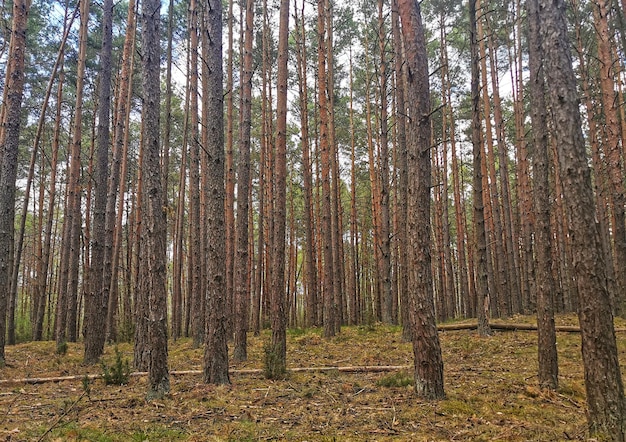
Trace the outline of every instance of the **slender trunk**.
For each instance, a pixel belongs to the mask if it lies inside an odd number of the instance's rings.
[[[552,235],[550,229],[550,221],[548,139],[548,128],[545,98],[545,87],[543,76],[541,43],[539,39],[539,12],[537,0],[527,0],[526,4],[529,28],[528,30],[531,104],[531,112],[534,146],[533,165],[535,216],[536,257],[537,301],[538,352],[538,376],[540,387],[555,390],[558,386],[558,368],[553,304],[554,282],[551,269],[552,247]]]
[[[105,227],[106,235],[105,241],[104,272],[105,277],[104,284],[109,284],[109,300],[106,337],[110,341],[114,341],[117,337],[117,320],[119,284],[118,280],[119,270],[119,259],[121,244],[122,218],[126,178],[128,141],[130,130],[129,123],[132,93],[131,81],[136,33],[136,4],[134,0],[130,0],[128,7],[127,32],[124,44],[115,115],[116,115],[113,144],[113,153],[107,200]],[[119,203],[117,199],[118,189],[120,197]]]
[[[98,107],[98,118],[95,175],[95,193],[93,215],[93,233],[91,249],[92,255],[89,285],[86,291],[85,303],[84,350],[84,363],[93,364],[98,361],[104,350],[106,335],[106,321],[108,313],[110,286],[110,281],[104,272],[111,270],[106,268],[105,263],[107,236],[106,228],[107,188],[109,173],[110,107],[111,101],[112,37],[113,0],[105,0],[103,4],[102,42],[100,57],[100,73]]]
[[[476,5],[479,0],[469,0],[469,12],[471,47],[472,60],[471,65],[472,124],[473,163],[474,233],[475,238],[476,272],[476,305],[478,320],[478,331],[481,336],[491,335],[488,319],[490,301],[487,271],[487,250],[483,194],[482,158],[483,154],[480,109],[479,74],[478,47],[476,22]]]
[[[334,299],[333,278],[332,228],[331,189],[330,177],[331,163],[331,150],[328,132],[328,123],[329,119],[328,110],[327,85],[325,22],[326,0],[318,0],[318,16],[317,20],[318,38],[318,88],[319,118],[319,144],[321,156],[322,192],[322,208],[321,223],[323,231],[322,239],[323,259],[323,278],[324,316],[324,336],[330,337],[336,334],[333,303]]]
[[[399,0],[399,7],[407,59],[407,81],[408,117],[411,122],[407,135],[409,185],[408,196],[408,218],[407,229],[409,241],[409,282],[414,368],[415,391],[419,397],[430,400],[445,399],[443,376],[443,363],[435,319],[431,265],[430,206],[431,194],[431,152],[430,95],[426,43],[419,4],[409,0]]]
[[[222,57],[222,4],[220,0],[210,0],[205,4],[203,20],[203,86],[203,138],[208,142],[204,146],[204,163],[207,167],[205,175],[205,193],[206,221],[202,224],[208,233],[207,244],[207,255],[204,261],[207,263],[207,290],[203,294],[206,306],[204,342],[204,382],[215,384],[229,384],[227,334],[227,294],[225,288],[225,260],[226,256],[225,237],[225,183],[224,164],[225,160],[224,145],[224,101]]]
[[[234,284],[235,290],[234,341],[235,345],[233,359],[239,361],[245,361],[247,357],[247,335],[249,319],[250,290],[247,266],[249,258],[248,243],[248,223],[250,175],[250,154],[252,114],[252,86],[253,66],[252,53],[254,14],[254,0],[247,0],[246,5],[244,41],[244,51],[241,102],[241,120],[239,146],[239,160],[238,167],[236,235],[235,276]]]
[[[285,266],[286,197],[286,181],[287,171],[286,167],[287,145],[287,108],[288,50],[289,0],[281,0],[280,9],[278,55],[277,102],[275,174],[274,243],[272,266],[272,303],[271,314],[272,332],[271,341],[265,356],[266,375],[273,380],[283,377],[286,372],[286,321]]]
[[[16,0],[13,5],[13,18],[11,50],[8,55],[9,73],[6,85],[7,92],[2,123],[4,130],[0,137],[0,157],[2,158],[0,166],[0,228],[0,366],[4,366],[5,358],[5,341],[7,310],[11,286],[12,251],[11,247],[14,241],[15,203],[16,180],[18,165],[18,152],[21,124],[21,111],[24,86],[24,64],[26,45],[26,33],[28,16],[30,5],[29,1]]]

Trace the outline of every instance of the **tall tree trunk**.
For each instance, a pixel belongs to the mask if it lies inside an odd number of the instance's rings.
[[[206,311],[204,341],[204,382],[215,384],[229,384],[227,335],[226,331],[227,319],[227,296],[225,288],[225,260],[226,256],[225,241],[225,230],[224,117],[222,53],[222,4],[220,0],[209,0],[205,6],[203,24],[203,75],[206,88],[203,92],[203,113],[206,117],[202,123],[207,135],[207,143],[204,147],[205,163],[208,168],[205,172],[206,180],[205,198],[206,216],[204,227],[208,233],[208,253],[205,260],[207,264],[207,290],[205,294]]]
[[[22,101],[24,88],[24,72],[27,22],[30,5],[30,1],[16,0],[13,5],[13,20],[11,44],[11,49],[8,55],[8,62],[10,75],[6,78],[6,97],[4,118],[2,122],[3,130],[0,140],[0,157],[2,158],[0,172],[0,228],[0,367],[5,364],[5,344],[7,304],[10,296],[12,257],[11,247],[14,240],[15,202],[16,181],[18,165],[18,154],[20,131]]]
[[[281,0],[280,7],[278,53],[277,102],[275,176],[274,243],[272,266],[272,303],[271,314],[272,332],[271,341],[265,356],[265,365],[266,375],[272,379],[282,378],[286,372],[286,319],[285,268],[286,199],[286,181],[287,171],[286,167],[287,145],[287,88],[288,70],[289,0]]]
[[[335,325],[334,306],[333,271],[332,236],[332,220],[330,175],[331,163],[331,150],[328,132],[328,123],[329,119],[328,110],[327,85],[325,24],[326,6],[325,0],[318,0],[318,16],[317,20],[318,38],[318,90],[319,118],[319,145],[321,154],[322,194],[322,211],[321,215],[323,260],[323,287],[322,292],[324,299],[324,336],[329,337],[336,335]]]
[[[378,18],[379,62],[380,112],[380,210],[381,260],[382,312],[382,321],[389,324],[397,322],[392,314],[393,308],[393,293],[391,279],[391,243],[389,193],[389,170],[388,129],[388,110],[387,87],[388,79],[386,53],[387,32],[383,12],[383,0],[378,0]]]
[[[610,298],[607,287],[599,237],[595,221],[594,203],[582,129],[576,85],[569,48],[565,15],[565,3],[539,0],[540,26],[547,90],[554,124],[560,170],[563,181],[564,200],[568,211],[568,229],[572,239],[573,262],[577,275],[576,281],[580,299],[578,314],[581,329],[582,349],[588,409],[588,420],[590,432],[615,441],[626,441],[624,393],[617,352]]]
[[[244,51],[241,102],[241,120],[239,146],[237,197],[236,241],[235,270],[236,275],[234,283],[235,290],[234,341],[235,346],[233,356],[233,360],[242,361],[247,360],[247,335],[249,319],[250,289],[249,283],[248,266],[249,255],[248,250],[248,224],[250,173],[250,145],[252,117],[252,89],[253,61],[252,57],[254,14],[254,0],[246,0],[246,7],[244,41]]]
[[[552,235],[550,229],[550,202],[548,146],[548,128],[545,98],[545,84],[543,78],[542,62],[543,58],[539,36],[539,10],[537,0],[526,0],[528,23],[529,61],[530,75],[531,113],[533,133],[534,153],[533,158],[535,219],[536,258],[538,347],[538,376],[540,387],[555,390],[558,386],[558,365],[553,303],[554,283],[551,267],[552,255]]]
[[[309,327],[317,325],[317,296],[317,278],[315,248],[315,239],[313,227],[313,215],[312,192],[313,185],[310,155],[309,119],[308,114],[308,98],[306,52],[304,20],[304,1],[302,7],[302,20],[298,21],[297,4],[295,6],[297,49],[296,53],[298,70],[302,147],[302,166],[304,201],[305,255],[306,300],[305,305],[305,326]]]
[[[415,373],[414,371],[415,389],[418,396],[425,399],[443,399],[445,395],[443,377],[443,363],[435,319],[430,251],[431,247],[430,217],[431,161],[430,157],[431,141],[429,76],[428,69],[426,43],[419,4],[411,0],[399,0],[399,8],[406,52],[407,68],[407,81],[408,117],[411,122],[407,135],[409,185],[408,194],[408,217],[407,232],[409,240],[409,291],[412,322],[412,336]]]
[[[602,109],[604,117],[604,123],[603,127],[606,139],[605,156],[611,189],[613,218],[613,237],[615,261],[622,264],[616,267],[617,290],[620,295],[616,296],[614,308],[618,314],[622,314],[624,310],[626,283],[626,271],[623,264],[626,263],[626,237],[625,210],[626,198],[624,190],[624,172],[621,145],[621,132],[617,114],[614,79],[614,63],[612,59],[610,45],[613,38],[609,30],[608,19],[609,6],[607,0],[595,0],[593,4],[594,21],[596,30],[597,42]]]
[[[235,269],[234,265],[236,250],[236,231],[234,206],[235,188],[234,141],[234,90],[235,86],[233,77],[234,39],[234,32],[233,28],[234,22],[233,8],[235,1],[231,0],[228,4],[227,24],[228,28],[228,59],[226,63],[226,88],[225,92],[226,104],[226,125],[225,192],[226,272],[226,284],[227,301],[230,307],[236,304],[235,283]]]
[[[146,292],[149,363],[148,368],[148,399],[160,398],[169,393],[170,385],[168,365],[166,263],[166,244],[167,230],[161,173],[160,149],[160,41],[159,37],[160,17],[160,0],[144,0],[142,6],[142,84],[143,94],[142,117],[143,122],[142,141],[144,150],[143,161],[140,166],[143,174],[143,207],[145,211],[142,227],[142,239],[141,282],[140,287]]]
[[[471,82],[472,118],[473,169],[474,227],[476,265],[476,305],[478,320],[478,331],[481,336],[491,335],[488,319],[490,301],[487,270],[487,249],[485,225],[482,166],[483,159],[482,134],[480,112],[479,69],[476,11],[476,5],[479,0],[469,0],[470,37],[471,41]]]
[[[407,223],[408,179],[408,155],[406,142],[407,122],[405,116],[407,112],[407,106],[405,90],[405,80],[404,61],[400,25],[398,0],[392,0],[392,25],[394,44],[394,64],[396,83],[396,99],[397,107],[395,111],[395,119],[397,126],[396,151],[398,167],[398,174],[397,197],[399,202],[397,232],[398,255],[399,259],[398,268],[398,290],[400,294],[400,307],[404,339],[410,340],[410,328],[408,301],[408,244],[406,227]]]
[[[37,155],[44,128],[46,112],[57,74],[61,72],[59,80],[59,90],[62,90],[62,75],[66,42],[69,35],[69,31],[78,12],[78,5],[71,16],[66,18],[64,25],[64,31],[55,63],[47,86],[40,116],[38,122],[32,149],[24,201],[20,221],[20,226],[11,281],[11,299],[15,300],[17,296],[17,289],[18,275],[23,247],[27,214],[31,185],[33,180]],[[41,339],[41,329],[37,330],[38,318],[37,310],[41,307],[45,307],[45,297],[38,284],[40,276],[43,272],[44,247],[40,241],[37,253],[38,262],[37,269],[37,281],[33,298],[32,313],[33,336],[36,341]],[[10,345],[15,344],[14,309],[9,308],[8,341]],[[58,157],[58,149],[53,150],[53,159],[50,166],[55,169],[50,172],[56,177],[56,165]],[[62,95],[58,95],[57,113],[60,113],[61,99]],[[43,198],[40,198],[39,210],[43,217]],[[54,193],[52,193],[51,200],[52,214],[54,206]],[[40,237],[43,232],[42,220],[40,216]],[[59,126],[55,126],[55,131],[61,130]],[[47,276],[47,262],[44,274]],[[43,181],[40,189],[43,189]]]
[[[118,298],[119,290],[119,258],[121,246],[122,219],[124,204],[124,195],[126,179],[128,142],[130,130],[129,126],[132,92],[131,82],[136,33],[136,0],[130,0],[128,6],[127,31],[124,43],[117,96],[113,145],[113,153],[107,199],[105,227],[104,284],[109,286],[109,300],[106,339],[112,341],[117,339]],[[120,195],[119,203],[117,199],[118,190]]]
[[[109,157],[111,88],[112,28],[113,0],[104,0],[103,5],[102,38],[102,45],[100,55],[100,73],[98,107],[98,117],[95,177],[95,195],[93,213],[93,232],[91,249],[92,253],[90,277],[85,299],[84,350],[84,363],[93,364],[98,361],[104,350],[106,335],[106,321],[108,313],[110,285],[110,280],[105,275],[105,249],[107,233],[105,227],[107,200],[107,188],[109,172]]]
[[[190,315],[191,335],[193,339],[193,346],[198,348],[201,344],[205,326],[205,320],[202,313],[202,280],[203,276],[201,230],[200,166],[200,140],[198,115],[198,99],[199,95],[198,86],[198,52],[199,38],[198,26],[199,22],[198,5],[195,0],[190,1],[190,58],[190,118],[191,132],[189,184],[190,201],[189,214],[190,223],[189,236],[189,244],[190,252],[188,261],[189,267],[188,273],[191,284],[189,296],[190,300]]]
[[[62,259],[64,277],[59,288],[59,307],[57,311],[57,321],[56,338],[57,346],[63,346],[69,334],[68,328],[73,326],[68,319],[77,296],[80,249],[81,221],[81,187],[80,183],[82,139],[83,95],[88,33],[89,0],[82,0],[80,12],[81,21],[79,33],[79,48],[76,83],[76,102],[74,111],[73,134],[71,145],[71,158],[69,168],[67,203],[64,220],[67,225],[64,229],[63,251],[65,255]]]

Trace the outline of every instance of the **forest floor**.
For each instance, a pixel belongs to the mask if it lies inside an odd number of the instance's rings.
[[[283,381],[266,380],[262,374],[233,372],[230,386],[212,386],[203,384],[201,375],[194,373],[171,376],[171,394],[163,400],[145,401],[147,382],[146,376],[131,376],[127,385],[107,385],[100,379],[39,383],[0,383],[0,441],[254,441],[258,440],[337,441],[541,441],[586,440],[585,397],[579,333],[557,333],[561,387],[555,392],[543,392],[537,386],[537,337],[535,331],[502,331],[489,338],[480,338],[474,330],[440,331],[445,371],[446,399],[436,402],[423,402],[413,393],[410,367],[379,373],[346,373],[335,370],[319,372],[293,372]],[[288,334],[288,367],[340,366],[411,366],[413,359],[411,344],[402,341],[400,327],[373,326],[344,327],[339,335],[328,340],[321,337],[321,329],[291,330]],[[82,344],[69,344],[66,355],[56,355],[54,342],[35,342],[6,347],[7,366],[0,369],[0,380],[103,373],[103,366],[82,366]],[[202,350],[193,348],[189,339],[170,342],[170,370],[201,370]],[[232,370],[262,368],[263,346],[269,334],[249,338],[249,360],[231,365]],[[132,345],[107,346],[103,361],[108,368],[115,365],[117,350],[123,360],[132,361]],[[622,368],[626,363],[626,332],[617,334]],[[576,316],[557,317],[557,325],[576,325]],[[532,317],[517,317],[508,322],[534,322]],[[626,322],[620,321],[616,325],[624,328]]]

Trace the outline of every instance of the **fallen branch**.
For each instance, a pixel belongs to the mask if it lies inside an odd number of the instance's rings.
[[[375,373],[410,369],[413,367],[406,365],[401,366],[330,366],[308,367],[297,367],[289,369],[290,372],[329,372],[333,371],[349,373]],[[73,375],[50,377],[28,378],[8,379],[0,380],[0,385],[33,384],[38,384],[55,382],[72,381],[87,379],[92,380],[100,379],[104,376],[100,374],[90,374],[86,375]],[[265,373],[263,369],[232,369],[228,373],[238,375],[257,375]],[[170,376],[199,375],[203,374],[202,370],[176,370],[170,372]],[[148,372],[133,372],[128,375],[131,377],[141,377],[148,376]]]
[[[491,323],[490,325],[491,329],[497,330],[524,331],[537,331],[537,326],[533,324],[527,324],[521,323],[517,324]],[[477,323],[472,322],[470,323],[442,324],[437,327],[439,331],[473,330],[477,328]],[[555,330],[559,332],[580,333],[580,327],[576,326],[555,326]],[[626,328],[616,328],[614,332],[626,332]]]

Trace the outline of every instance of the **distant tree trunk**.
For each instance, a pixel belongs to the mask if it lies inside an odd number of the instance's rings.
[[[392,0],[392,27],[394,43],[394,64],[396,83],[396,98],[397,108],[394,113],[397,127],[396,151],[398,167],[398,181],[397,190],[399,205],[397,209],[398,213],[397,231],[396,233],[398,249],[398,288],[400,299],[401,316],[403,328],[403,336],[409,341],[411,328],[408,313],[408,244],[406,227],[407,223],[408,177],[407,162],[408,162],[406,141],[407,123],[405,116],[407,107],[405,88],[404,60],[400,28],[398,5],[398,0]]]
[[[165,70],[165,80],[164,115],[166,120],[163,125],[162,147],[161,160],[161,173],[164,207],[168,208],[166,211],[166,221],[169,210],[169,196],[168,190],[169,184],[170,142],[171,135],[172,103],[172,71],[173,55],[172,51],[174,27],[174,0],[170,0],[168,4],[167,29],[166,65]]]
[[[198,348],[201,344],[205,326],[205,319],[202,313],[202,283],[203,273],[201,231],[201,219],[200,208],[201,204],[200,187],[200,140],[198,115],[198,98],[199,94],[198,87],[198,57],[199,40],[198,31],[199,20],[198,13],[198,3],[194,0],[190,0],[190,26],[190,114],[191,136],[189,176],[189,200],[190,205],[189,210],[189,247],[190,251],[188,262],[189,268],[190,290],[189,294],[191,335],[193,339],[193,346]]]
[[[618,357],[610,298],[607,287],[599,237],[595,220],[594,204],[589,169],[586,156],[575,77],[572,66],[565,16],[565,3],[539,0],[540,22],[540,34],[544,56],[544,69],[555,134],[560,170],[563,181],[564,198],[568,213],[568,229],[572,239],[573,262],[577,276],[576,280],[580,298],[578,314],[581,329],[582,347],[590,433],[615,441],[626,441],[624,393]]]
[[[285,263],[286,203],[287,115],[288,44],[289,28],[289,0],[281,0],[280,7],[278,54],[277,101],[275,176],[274,244],[272,266],[272,305],[271,312],[272,334],[270,345],[266,351],[265,369],[269,378],[274,379],[282,378],[286,372],[286,324]]]
[[[68,338],[68,328],[73,326],[68,319],[77,296],[78,282],[78,272],[80,252],[81,218],[81,187],[80,183],[82,139],[83,93],[85,78],[85,70],[88,32],[89,0],[82,0],[80,12],[79,48],[76,83],[76,102],[74,111],[73,134],[71,145],[71,157],[69,168],[67,203],[64,219],[64,233],[62,247],[62,276],[59,289],[56,325],[56,338],[57,346],[62,346]]]
[[[84,363],[93,364],[98,361],[104,350],[106,335],[106,321],[108,313],[110,285],[110,279],[104,274],[105,268],[105,249],[107,233],[105,227],[107,200],[107,188],[109,173],[110,108],[111,100],[112,17],[113,13],[113,0],[105,0],[103,4],[102,37],[102,45],[100,55],[100,72],[98,106],[98,117],[95,177],[95,194],[93,214],[93,225],[91,270],[89,274],[90,279],[85,299],[84,350]]]
[[[252,115],[252,85],[253,67],[252,50],[253,46],[254,0],[247,0],[246,4],[242,87],[241,96],[241,120],[239,146],[236,235],[235,276],[234,285],[235,289],[234,304],[235,309],[234,322],[234,347],[233,359],[239,361],[245,361],[247,357],[247,335],[249,320],[250,291],[248,269],[249,254],[248,249],[248,223],[250,175],[250,147]]]
[[[26,43],[26,32],[30,1],[16,0],[13,5],[13,20],[11,46],[8,56],[8,70],[10,74],[6,79],[7,94],[4,109],[4,117],[2,122],[3,130],[0,140],[0,156],[1,160],[0,175],[0,322],[0,366],[4,366],[5,360],[5,341],[8,300],[10,294],[12,259],[12,246],[14,239],[15,203],[16,179],[17,175],[22,101],[24,88],[24,71]]]
[[[489,304],[490,306],[487,267],[487,251],[483,195],[482,156],[483,156],[480,108],[479,73],[478,46],[476,24],[476,4],[478,0],[469,0],[469,12],[471,47],[471,85],[472,107],[472,139],[474,160],[473,165],[474,228],[476,261],[476,305],[478,320],[478,331],[481,336],[485,336],[491,334],[488,320]]]
[[[326,4],[325,0],[318,0],[318,17],[317,21],[318,37],[318,91],[319,119],[319,143],[321,155],[322,193],[322,207],[321,220],[323,233],[321,238],[323,253],[323,287],[322,291],[324,299],[324,337],[330,337],[336,334],[335,325],[334,306],[333,271],[331,189],[330,181],[331,156],[328,132],[328,122],[329,118],[328,111],[326,57],[325,18]]]
[[[487,74],[487,58],[485,38],[483,30],[483,19],[477,18],[477,38],[479,49],[480,71],[481,83],[480,88],[483,93],[482,97],[484,112],[485,136],[481,138],[481,146],[486,145],[486,157],[481,158],[487,166],[487,172],[483,178],[485,186],[483,196],[486,208],[486,216],[492,229],[487,228],[487,232],[492,231],[491,241],[487,242],[491,255],[492,260],[487,261],[493,266],[493,279],[495,283],[490,293],[492,297],[491,302],[495,302],[494,314],[503,317],[510,316],[510,282],[507,272],[503,234],[501,200],[497,182],[497,176],[495,154],[495,148],[493,140],[493,134],[491,100],[489,94]],[[476,7],[480,10],[482,6],[479,0]]]
[[[160,44],[159,35],[160,15],[160,0],[144,0],[142,6],[142,82],[143,94],[142,117],[143,124],[142,139],[144,154],[142,163],[144,210],[142,237],[141,282],[140,286],[146,293],[147,308],[149,364],[148,369],[148,399],[160,398],[169,393],[170,385],[168,365],[166,263],[166,244],[167,230],[161,173],[160,150]]]
[[[343,321],[344,279],[342,224],[341,220],[340,179],[338,149],[338,144],[336,140],[335,115],[334,61],[333,40],[333,17],[332,2],[326,1],[325,18],[327,33],[326,45],[327,57],[327,69],[326,84],[328,115],[328,139],[330,150],[332,189],[331,201],[332,205],[331,212],[332,237],[333,275],[333,315],[335,332],[339,333]]]
[[[350,99],[349,106],[350,136],[351,143],[350,164],[351,179],[350,184],[350,267],[348,279],[348,295],[349,299],[348,304],[349,316],[348,325],[356,325],[358,322],[358,293],[359,289],[358,266],[357,222],[356,169],[356,134],[354,116],[354,96],[353,59],[352,48],[350,45],[349,64],[349,95]]]
[[[226,88],[225,92],[226,104],[226,126],[225,191],[225,218],[226,252],[226,288],[228,305],[236,308],[235,279],[235,270],[234,263],[236,251],[236,231],[234,206],[235,188],[234,141],[234,99],[235,87],[233,75],[234,41],[234,33],[233,29],[234,21],[233,8],[235,1],[229,1],[227,17],[228,35],[228,44],[226,68]],[[236,324],[231,325],[236,328]],[[228,329],[232,328],[229,324]]]
[[[310,147],[308,107],[308,98],[307,75],[304,18],[304,9],[302,13],[302,20],[298,22],[297,5],[295,7],[297,49],[296,53],[298,70],[302,148],[302,166],[304,201],[305,255],[304,261],[305,267],[306,292],[305,311],[305,326],[309,327],[317,325],[317,283],[315,248],[315,240],[313,226],[313,215],[312,192],[313,185],[310,155]]]
[[[431,157],[430,93],[426,43],[419,4],[413,0],[399,0],[399,7],[407,61],[407,93],[409,126],[407,136],[409,185],[408,194],[408,213],[407,234],[409,241],[409,303],[412,331],[411,336],[413,344],[415,389],[418,396],[425,399],[441,399],[445,397],[443,377],[443,363],[435,319],[431,264],[430,208],[431,194]]]
[[[185,211],[185,204],[187,165],[187,159],[189,124],[189,110],[190,94],[189,81],[187,78],[185,105],[185,121],[183,131],[183,142],[181,148],[181,154],[176,213],[176,219],[174,228],[173,243],[173,270],[172,293],[172,338],[176,340],[183,335],[183,318],[184,296],[183,269],[184,261]],[[187,64],[189,67],[189,55],[187,58]]]
[[[206,308],[203,369],[205,382],[215,384],[229,384],[227,335],[226,331],[227,319],[227,297],[225,283],[225,260],[226,256],[225,241],[225,229],[224,120],[224,102],[222,58],[222,4],[220,0],[209,0],[205,5],[202,30],[206,38],[203,39],[203,82],[207,87],[203,92],[203,107],[206,117],[203,124],[208,136],[204,151],[207,167],[205,196],[206,220],[203,225],[208,233],[208,254],[206,258],[207,268],[207,290],[205,296]]]
[[[107,199],[105,227],[106,234],[105,243],[104,270],[105,279],[104,284],[109,284],[109,301],[107,323],[107,340],[112,341],[117,340],[117,331],[119,283],[118,279],[119,271],[119,259],[121,242],[122,220],[124,203],[123,198],[126,179],[128,140],[130,130],[129,125],[132,92],[131,81],[136,33],[136,0],[130,0],[128,7],[127,30],[123,49],[115,114],[115,121],[113,145],[113,152]],[[119,204],[117,200],[118,189],[120,195]]]
[[[592,4],[597,41],[597,53],[599,65],[599,70],[602,111],[604,118],[603,130],[606,138],[605,156],[612,198],[613,226],[613,237],[615,261],[622,264],[616,267],[617,294],[614,307],[617,314],[622,314],[626,305],[626,297],[623,292],[626,288],[626,271],[623,266],[626,261],[626,235],[625,212],[626,198],[624,188],[624,165],[620,143],[621,132],[618,118],[614,79],[615,78],[614,67],[615,63],[612,58],[610,45],[613,37],[609,29],[607,16],[609,12],[610,6],[606,0],[596,0]]]
[[[30,192],[33,179],[36,160],[44,128],[47,108],[57,74],[59,74],[59,90],[62,90],[63,78],[63,67],[66,43],[71,26],[78,12],[78,6],[70,17],[66,14],[66,19],[64,23],[64,31],[55,63],[47,86],[31,154],[31,158],[20,222],[20,226],[11,281],[11,301],[17,299],[17,289],[18,275],[23,247]],[[36,278],[33,296],[31,315],[32,328],[34,340],[41,340],[41,328],[43,324],[43,314],[45,310],[45,285],[47,280],[48,262],[43,263],[45,247],[41,237],[43,233],[44,182],[42,178],[40,187],[38,227],[40,232],[38,236],[36,252],[37,263],[36,268]],[[9,308],[8,327],[8,341],[10,345],[15,344],[15,334],[14,317],[15,303],[13,309]],[[51,165],[51,175],[56,179],[58,152],[58,143],[55,145],[53,140],[53,147]],[[49,206],[50,210],[48,219],[52,220],[52,214],[54,213],[55,189],[51,194]],[[61,98],[58,98],[57,115],[61,112]],[[46,276],[43,280],[44,286],[43,291],[40,285],[42,273]],[[54,125],[55,137],[60,129],[60,125]],[[44,236],[48,242],[48,249],[45,256],[49,256],[49,235]],[[42,307],[41,323],[39,321],[38,311]],[[51,226],[45,230],[51,232]],[[52,183],[54,190],[57,183]],[[41,169],[45,167],[42,160]]]
[[[392,284],[390,214],[389,199],[389,180],[388,117],[388,101],[387,97],[388,91],[388,78],[386,54],[387,32],[383,10],[383,0],[378,0],[378,19],[379,61],[380,113],[380,207],[381,262],[382,310],[382,321],[389,324],[397,322],[393,315],[393,295]]]
[[[552,274],[552,235],[550,229],[550,197],[548,155],[548,128],[546,112],[544,74],[542,64],[543,57],[539,37],[539,10],[537,0],[526,0],[528,23],[529,60],[530,76],[531,112],[534,144],[533,149],[534,195],[535,210],[536,268],[538,347],[538,373],[540,387],[555,390],[558,386],[558,366],[554,318],[553,295],[555,286]]]
[[[49,268],[53,225],[56,200],[56,181],[60,140],[62,102],[64,81],[65,77],[63,69],[63,58],[59,67],[59,74],[56,99],[57,101],[54,130],[52,142],[52,155],[50,163],[50,182],[49,186],[46,225],[40,261],[41,266],[37,269],[37,278],[35,292],[35,300],[33,304],[33,312],[34,316],[33,325],[33,339],[38,341],[43,339],[44,324],[46,305],[46,295],[48,284],[48,272]]]

